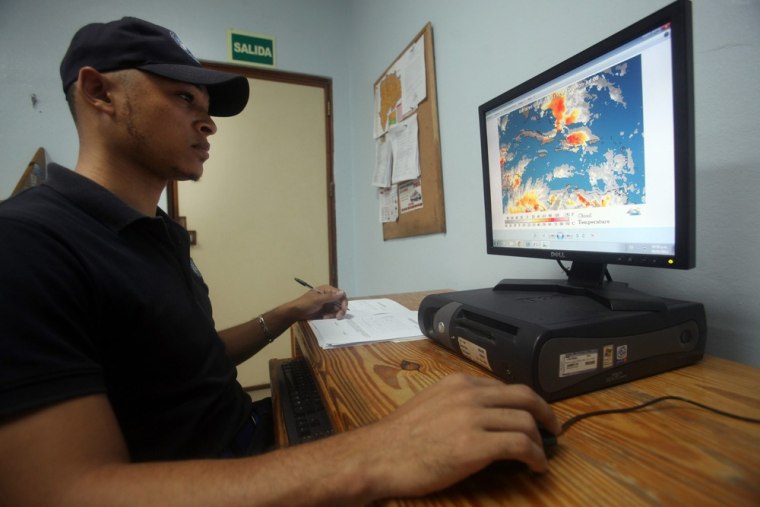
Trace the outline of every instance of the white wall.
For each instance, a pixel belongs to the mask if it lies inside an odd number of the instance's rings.
[[[667,4],[668,0],[587,0],[571,3],[561,0],[525,1],[477,0],[465,3],[451,0],[354,1],[350,37],[353,42],[351,58],[352,164],[356,173],[353,190],[356,218],[354,235],[355,287],[364,294],[437,288],[469,289],[489,286],[502,278],[534,277],[551,278],[563,276],[554,262],[486,255],[477,106]],[[760,6],[759,0],[693,0],[697,183],[697,268],[688,272],[610,267],[613,277],[654,294],[704,302],[708,316],[708,352],[760,366],[760,316],[758,298],[759,268],[753,258],[760,246],[755,224],[760,211],[759,147],[755,133],[760,104],[756,99],[760,72]],[[383,242],[376,220],[376,198],[368,183],[373,152],[370,116],[372,83],[428,20],[434,29],[447,234]]]
[[[45,146],[54,160],[72,166],[76,157],[76,140],[59,85],[58,64],[74,30],[86,22],[113,19],[127,14],[144,17],[174,29],[200,59],[226,61],[225,32],[228,27],[275,36],[279,69],[326,76],[333,78],[339,279],[352,296],[444,287],[459,289],[485,287],[504,277],[561,277],[553,262],[486,256],[477,121],[477,106],[668,3],[664,0],[585,0],[581,2],[497,0],[260,0],[175,1],[133,0],[127,6],[117,0],[0,0],[0,196],[7,196],[37,146]],[[751,259],[760,246],[753,219],[759,210],[758,143],[754,131],[760,108],[756,96],[760,65],[760,0],[694,0],[698,267],[688,272],[611,267],[612,276],[655,294],[705,302],[709,324],[708,352],[760,366],[760,315],[755,286],[760,270]],[[374,190],[369,185],[374,149],[371,130],[372,84],[427,21],[432,22],[435,42],[447,233],[383,242]]]

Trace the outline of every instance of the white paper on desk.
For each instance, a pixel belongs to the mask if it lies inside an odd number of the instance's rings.
[[[349,304],[349,311],[345,319],[339,320],[335,319],[313,320],[309,321],[310,326],[314,332],[320,346],[324,349],[343,346],[375,342],[424,338],[419,328],[417,317],[417,312],[406,308],[394,301],[386,298],[363,300],[352,300]]]

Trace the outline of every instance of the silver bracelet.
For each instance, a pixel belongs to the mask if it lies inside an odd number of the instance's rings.
[[[262,330],[267,343],[271,343],[275,338],[271,333],[264,319],[263,314],[260,314],[257,319]]]

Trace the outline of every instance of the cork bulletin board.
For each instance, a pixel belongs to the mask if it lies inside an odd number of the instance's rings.
[[[399,122],[414,114],[417,114],[420,176],[419,180],[422,198],[422,206],[399,214],[396,222],[383,222],[383,240],[445,232],[445,219],[440,142],[437,106],[437,99],[432,25],[428,23],[414,38],[374,84],[375,90],[388,75],[390,71],[395,68],[398,62],[420,39],[424,39],[425,84],[426,92],[425,97],[412,112],[402,118],[398,118]]]

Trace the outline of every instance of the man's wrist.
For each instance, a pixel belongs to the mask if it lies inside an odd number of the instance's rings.
[[[271,343],[275,338],[276,336],[272,334],[268,326],[265,317],[264,319],[264,314],[261,314],[256,318],[260,328],[267,343]]]

